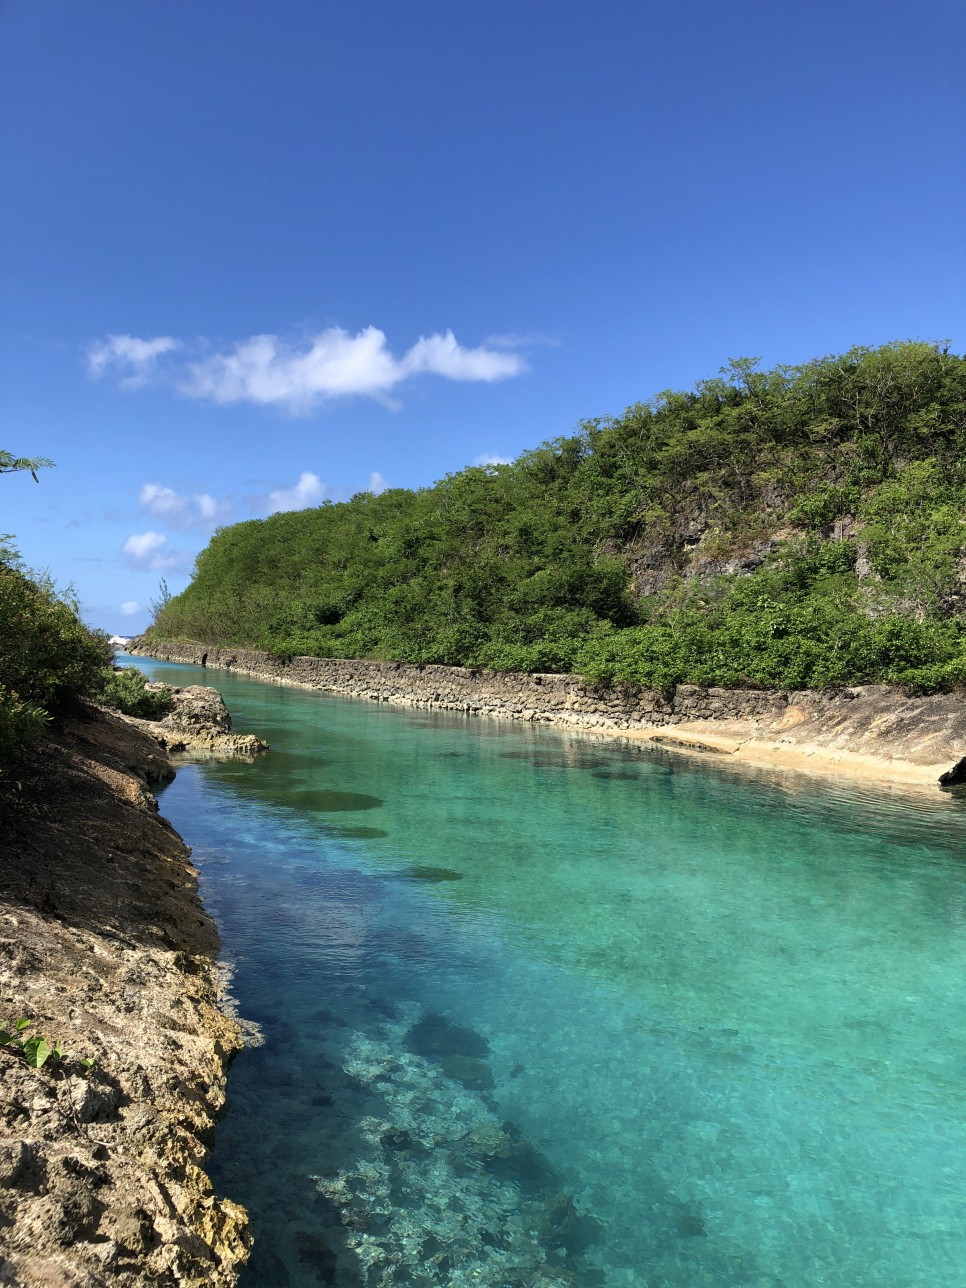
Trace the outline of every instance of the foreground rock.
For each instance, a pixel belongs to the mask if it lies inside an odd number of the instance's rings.
[[[201,760],[214,759],[233,759],[252,760],[261,752],[267,750],[268,744],[254,735],[233,733],[231,717],[220,693],[214,688],[193,685],[171,688],[171,707],[160,720],[147,720],[124,716],[124,720],[151,736],[166,752],[181,759]],[[153,689],[161,689],[163,685],[147,685]]]
[[[962,693],[915,696],[887,686],[863,686],[826,691],[776,691],[678,686],[668,695],[634,685],[595,688],[574,675],[489,672],[473,668],[306,657],[279,658],[254,650],[222,648],[189,642],[163,643],[141,636],[127,645],[130,654],[228,669],[299,686],[397,704],[554,725],[660,743],[674,750],[717,753],[716,760],[819,773],[902,786],[952,786],[966,781],[966,698]]]
[[[0,1050],[0,1284],[78,1288],[158,1284],[230,1288],[250,1246],[247,1213],[231,1201],[216,1198],[204,1170],[212,1129],[223,1103],[227,1060],[240,1045],[239,1027],[220,1010],[216,972],[217,934],[200,901],[187,847],[161,816],[147,785],[173,776],[157,742],[109,713],[94,710],[32,747],[0,787],[0,1026],[27,1016],[31,1033],[62,1042],[65,1060],[34,1069],[8,1047]],[[80,1064],[85,1058],[97,1061],[89,1072]]]

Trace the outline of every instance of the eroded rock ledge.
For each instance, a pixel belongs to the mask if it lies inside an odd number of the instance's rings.
[[[158,1284],[230,1288],[250,1246],[247,1213],[235,1203],[215,1196],[204,1170],[212,1128],[224,1101],[226,1064],[240,1044],[239,1028],[220,1009],[214,961],[220,942],[200,900],[188,848],[160,814],[148,787],[174,773],[156,741],[111,714],[92,709],[31,748],[0,786],[0,1025],[24,1015],[33,1021],[30,1032],[63,1042],[64,1070],[31,1068],[7,1050],[0,1050],[0,1284],[74,1287]],[[84,1057],[97,1060],[89,1074],[79,1064]]]
[[[261,752],[268,749],[268,744],[254,735],[233,733],[231,717],[220,693],[214,688],[195,685],[180,687],[153,685],[152,688],[170,687],[171,707],[159,720],[149,720],[126,716],[122,718],[154,739],[164,751],[180,760],[238,759],[251,761]]]
[[[609,689],[590,687],[575,675],[500,673],[459,667],[305,657],[280,659],[256,650],[222,648],[196,643],[162,643],[141,637],[127,645],[132,654],[227,669],[300,686],[391,703],[542,723],[654,741],[675,749],[714,752],[731,761],[844,776],[906,786],[936,786],[945,774],[966,782],[966,699],[958,693],[916,697],[886,686],[863,686],[826,692],[735,690],[679,685],[670,697],[632,684]]]

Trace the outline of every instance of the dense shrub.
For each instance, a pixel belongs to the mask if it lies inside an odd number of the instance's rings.
[[[102,683],[104,669],[112,661],[112,651],[106,635],[89,630],[78,618],[76,602],[68,595],[59,595],[47,579],[29,577],[8,554],[0,562],[0,684],[19,701],[40,707],[54,715],[78,698],[96,693]]]
[[[9,547],[0,548],[0,763],[9,760],[23,744],[35,736],[52,720],[84,698],[104,699],[114,681],[112,649],[105,634],[89,630],[78,617],[76,603],[69,594],[59,594],[47,578],[29,576]],[[121,688],[126,696],[131,686]]]
[[[135,668],[120,669],[104,671],[103,682],[96,695],[99,701],[110,708],[128,715],[151,720],[160,719],[171,707],[171,690],[166,686],[147,688],[148,681],[142,672]]]

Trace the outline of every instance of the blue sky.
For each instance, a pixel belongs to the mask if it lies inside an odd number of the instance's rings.
[[[143,627],[161,576],[178,590],[215,525],[386,486],[421,486],[477,460],[507,457],[669,387],[689,387],[738,355],[792,363],[852,346],[915,337],[964,343],[966,10],[958,0],[655,4],[643,1],[503,0],[475,4],[420,0],[0,0],[1,448],[55,459],[36,486],[25,474],[0,478],[0,532],[12,532],[27,563],[75,586],[90,622],[127,635]]]

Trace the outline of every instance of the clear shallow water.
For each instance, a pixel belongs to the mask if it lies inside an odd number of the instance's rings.
[[[185,766],[162,797],[162,810],[193,846],[205,898],[220,927],[242,1014],[261,1023],[267,1042],[236,1059],[212,1163],[217,1187],[251,1209],[257,1241],[246,1288],[319,1285],[592,1285],[946,1288],[966,1284],[966,815],[962,801],[830,791],[810,781],[738,775],[678,757],[538,729],[379,706],[138,660],[156,678],[217,684],[241,729],[267,737],[273,750],[254,765]]]

